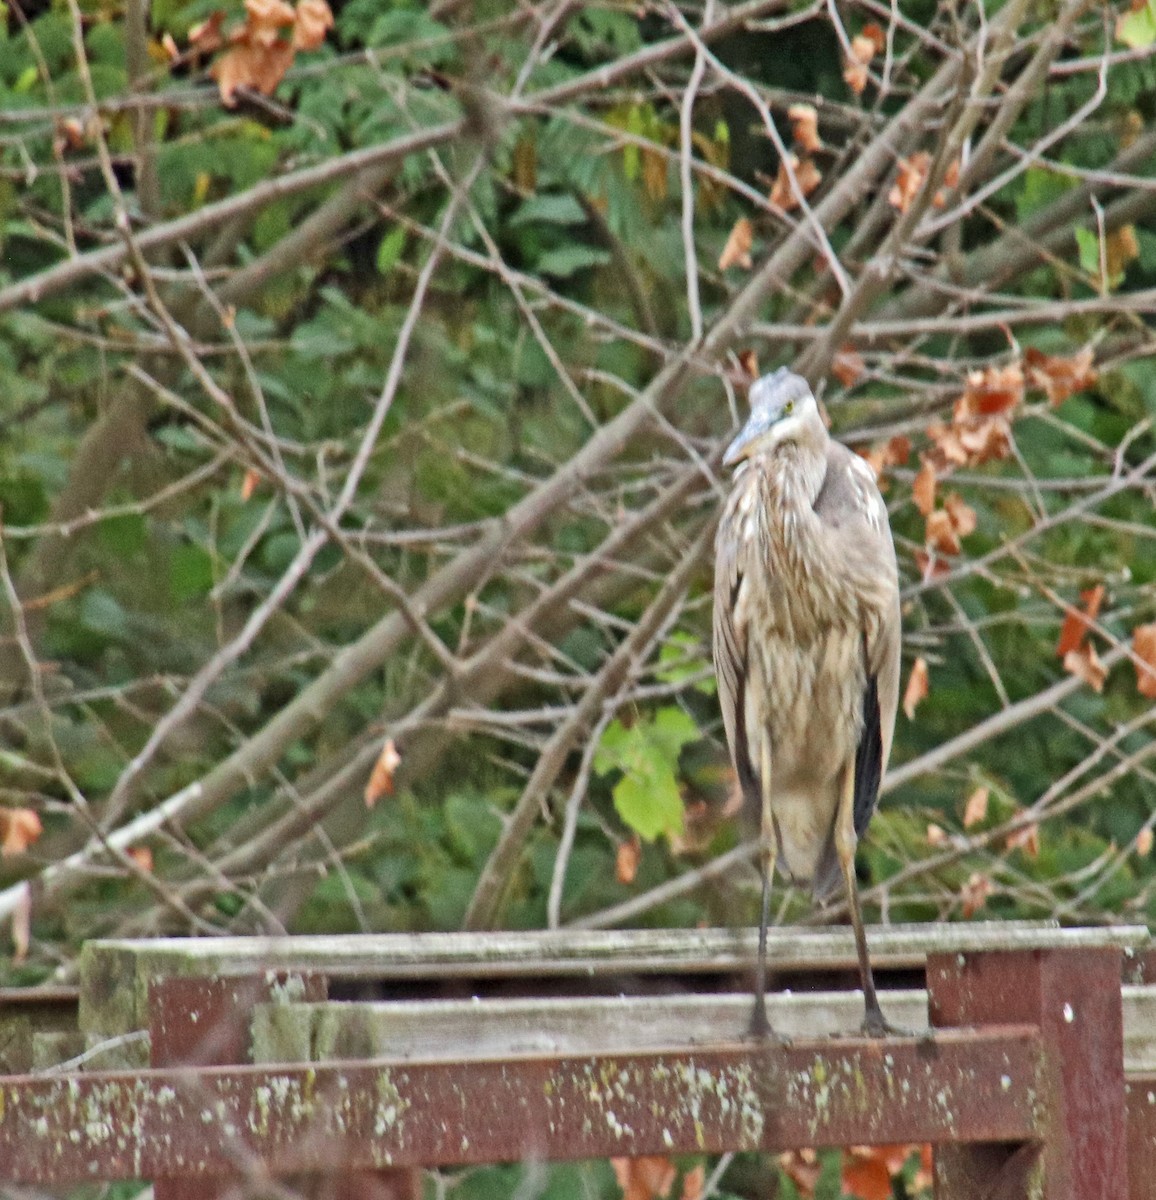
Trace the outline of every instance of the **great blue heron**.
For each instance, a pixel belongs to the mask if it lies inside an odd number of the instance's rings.
[[[865,1002],[864,1031],[877,1036],[889,1031],[876,996],[861,915],[854,864],[855,848],[873,813],[892,741],[899,685],[900,619],[897,567],[886,509],[870,465],[829,436],[805,379],[782,368],[751,385],[749,421],[725,452],[724,465],[737,467],[717,534],[714,606],[714,655],[726,735],[748,816],[757,818],[761,840],[762,902],[753,1033],[772,1034],[765,1010],[766,938],[772,877],[776,866],[797,883],[812,885],[814,898],[825,900],[843,878],[853,923]]]

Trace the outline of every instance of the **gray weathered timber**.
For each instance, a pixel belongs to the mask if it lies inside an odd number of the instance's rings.
[[[80,960],[80,1025],[90,1037],[109,1037],[147,1027],[148,983],[153,980],[172,977],[313,972],[337,979],[408,980],[593,977],[625,973],[693,975],[745,970],[753,964],[757,947],[754,929],[716,929],[319,936],[275,938],[180,938],[96,941],[85,944]],[[1053,922],[996,922],[876,927],[871,931],[872,960],[879,969],[920,968],[929,953],[1114,945],[1129,949],[1146,946],[1150,937],[1145,927],[1062,929]],[[771,929],[768,952],[774,970],[854,969],[857,961],[851,928],[781,928]]]
[[[264,1004],[255,1006],[252,1023],[253,1062],[265,1063],[387,1058],[391,1060],[462,1060],[523,1054],[594,1054],[686,1049],[743,1040],[750,1022],[750,997],[746,992],[652,996],[487,999],[303,1004]],[[862,1020],[862,997],[858,991],[775,993],[768,996],[768,1014],[776,1031],[795,1040],[857,1034]],[[1156,1072],[1156,986],[1128,985],[1122,988],[1125,1070],[1131,1076]],[[928,1000],[924,989],[896,989],[885,992],[888,1011],[898,1026],[917,1032],[928,1029]]]

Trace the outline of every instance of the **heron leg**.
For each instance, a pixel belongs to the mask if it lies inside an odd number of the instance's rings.
[[[754,1002],[750,1026],[750,1036],[760,1039],[774,1038],[782,1041],[771,1026],[766,1009],[767,957],[767,934],[770,916],[770,899],[777,854],[777,839],[771,807],[771,769],[769,741],[764,735],[760,747],[760,770],[759,775],[761,799],[760,828],[760,857],[762,880],[760,919]]]
[[[857,838],[854,828],[853,802],[854,788],[854,767],[849,767],[845,773],[845,782],[836,821],[835,846],[844,880],[855,939],[865,1005],[865,1015],[861,1031],[873,1037],[901,1034],[905,1032],[891,1026],[884,1017],[878,1001],[867,945],[859,898],[855,864]]]

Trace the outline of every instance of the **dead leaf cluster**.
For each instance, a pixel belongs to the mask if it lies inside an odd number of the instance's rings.
[[[660,1200],[670,1195],[677,1176],[677,1167],[669,1158],[662,1156],[642,1156],[633,1158],[615,1157],[610,1160],[618,1184],[622,1191],[624,1200]],[[700,1200],[705,1182],[705,1166],[699,1163],[684,1174],[679,1200]]]
[[[866,25],[861,32],[852,39],[843,73],[843,78],[855,95],[862,95],[868,81],[868,67],[876,55],[884,51],[886,44],[886,35],[877,23],[872,22]]]
[[[1024,358],[1029,384],[1044,391],[1052,407],[1057,407],[1070,396],[1093,386],[1098,378],[1094,365],[1094,352],[1090,346],[1086,346],[1071,357],[1047,355],[1033,347],[1026,351]]]
[[[364,792],[364,801],[367,808],[373,808],[379,798],[392,795],[394,788],[394,775],[402,759],[392,738],[387,738],[372,770]]]
[[[26,852],[42,834],[42,825],[39,815],[32,809],[20,807],[18,808],[0,808],[0,856],[9,857]]]
[[[270,96],[292,65],[297,51],[318,49],[334,22],[327,0],[301,0],[294,6],[283,0],[245,0],[246,20],[225,37],[223,33],[224,14],[216,13],[190,31],[190,47],[201,52],[213,51],[226,44],[228,49],[211,65],[210,74],[217,81],[222,101],[227,107],[235,106],[237,90],[246,89]]]
[[[917,706],[929,693],[929,674],[927,662],[924,657],[918,655],[913,664],[904,693],[903,708],[905,714],[909,720],[913,720]]]
[[[1082,611],[1070,608],[1066,612],[1056,650],[1057,656],[1061,658],[1065,670],[1079,678],[1098,693],[1102,691],[1107,673],[1092,643],[1085,640],[1100,611],[1106,591],[1102,584],[1081,592]]]
[[[746,270],[752,269],[752,261],[750,253],[753,243],[753,229],[751,221],[743,216],[735,222],[718,261],[719,270],[725,270],[732,266],[737,265]]]
[[[973,916],[985,906],[986,902],[994,892],[994,888],[989,878],[978,872],[973,872],[961,889],[960,895],[963,917],[968,918]]]
[[[789,212],[801,206],[803,200],[817,189],[823,176],[811,158],[801,159],[793,153],[788,153],[780,163],[778,171],[768,197],[769,203],[784,212]]]

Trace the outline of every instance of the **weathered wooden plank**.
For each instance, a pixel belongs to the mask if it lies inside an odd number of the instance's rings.
[[[96,941],[86,944],[81,954],[81,1028],[96,1036],[118,1035],[147,1026],[148,981],[182,975],[214,976],[274,972],[311,972],[331,977],[376,980],[421,980],[571,977],[595,977],[626,973],[706,974],[748,969],[757,948],[754,929],[728,929],[459,933],[268,938],[154,939],[138,941]],[[987,949],[1033,949],[1109,945],[1133,949],[1147,946],[1150,937],[1145,927],[1062,929],[1052,922],[1008,922],[875,927],[868,935],[877,970],[920,968],[929,953],[963,953]],[[768,953],[777,971],[853,970],[857,962],[851,929],[778,928],[770,932]]]
[[[624,1053],[710,1044],[743,1039],[750,1019],[751,997],[745,993],[696,993],[680,995],[560,998],[530,998],[256,1005],[252,1020],[253,1061],[268,1063],[383,1058],[396,1060],[487,1057],[523,1053]],[[861,992],[774,993],[768,996],[768,1012],[776,1031],[795,1040],[857,1034],[864,1014]],[[1124,1068],[1130,1076],[1156,1074],[1156,986],[1123,987]],[[918,1032],[928,1029],[928,995],[922,988],[884,991],[880,999],[889,1020],[896,1026]]]
[[[1037,1102],[1043,1059],[1038,1034],[1031,1027],[995,1027],[979,1031],[944,1031],[933,1038],[847,1039],[785,1046],[768,1043],[706,1047],[680,1053],[583,1056],[525,1056],[504,1060],[203,1068],[12,1078],[0,1081],[0,1158],[7,1181],[48,1186],[74,1179],[154,1178],[253,1172],[256,1178],[281,1173],[407,1166],[740,1150],[777,1150],[794,1146],[1033,1139],[1046,1134],[1047,1110]]]

